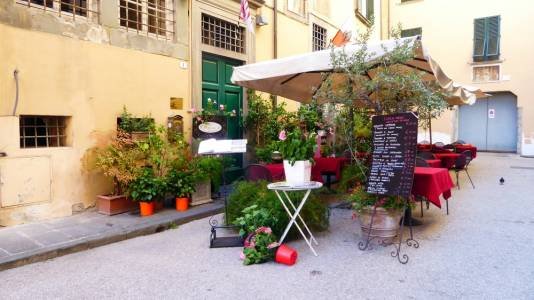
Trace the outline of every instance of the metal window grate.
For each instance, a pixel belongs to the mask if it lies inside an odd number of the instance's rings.
[[[324,28],[316,24],[313,24],[313,38],[312,36],[313,51],[317,51],[324,50],[326,47],[327,34],[327,30]]]
[[[67,117],[61,116],[20,116],[19,126],[20,132],[20,148],[30,148],[53,147],[62,147],[66,146],[66,124]]]
[[[172,40],[174,35],[175,17],[174,5],[172,0],[120,0],[119,4],[120,16],[120,25],[128,31],[134,31],[138,34],[145,34],[159,39]]]
[[[212,46],[220,48],[239,53],[245,53],[245,39],[244,28],[237,25],[214,17],[206,14],[202,14],[202,43]]]
[[[85,19],[89,19],[95,22],[99,22],[99,0],[16,0],[16,3],[29,7],[40,9],[44,11],[47,11],[56,13],[60,16],[64,16],[71,17],[75,20],[78,17],[84,17]]]

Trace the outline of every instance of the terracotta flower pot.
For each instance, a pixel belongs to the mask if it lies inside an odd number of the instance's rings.
[[[112,195],[97,195],[97,208],[99,213],[107,215],[113,215],[122,213],[127,212],[133,210],[136,206],[135,202],[134,202],[129,199],[124,195],[110,196]]]
[[[154,214],[154,210],[155,204],[152,200],[152,202],[141,202],[143,201],[139,202],[140,208],[140,214],[142,217],[149,216]]]
[[[179,211],[185,211],[188,209],[189,205],[189,199],[185,197],[182,197],[178,198],[177,196],[176,201],[176,210]]]
[[[298,256],[298,255],[297,251],[290,247],[284,244],[283,244],[278,247],[278,248],[276,252],[275,261],[279,263],[285,264],[290,266],[295,264],[297,260]]]

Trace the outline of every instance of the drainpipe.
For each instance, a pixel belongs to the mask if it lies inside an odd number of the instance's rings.
[[[273,59],[277,59],[278,58],[277,39],[278,30],[277,29],[277,21],[278,9],[277,0],[274,0],[274,4],[273,11],[274,12],[273,17]],[[272,104],[273,108],[275,108],[277,104],[277,96],[273,94],[272,100]]]
[[[15,69],[14,71],[14,75],[16,91],[14,105],[12,115],[15,116],[16,114],[17,109],[19,100],[19,86],[18,73],[19,73],[18,69]]]

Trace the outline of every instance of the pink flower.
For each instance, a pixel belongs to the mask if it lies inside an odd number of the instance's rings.
[[[269,227],[261,226],[263,227],[260,227],[256,229],[256,233],[262,233],[271,234],[272,232],[271,228]]]
[[[241,260],[245,260],[245,255],[243,251],[241,251],[239,255],[239,256]]]
[[[193,106],[190,110],[191,113],[196,113],[197,111],[198,110],[194,107]]]
[[[271,243],[268,245],[267,246],[268,249],[272,249],[277,247],[280,245],[276,242],[272,242],[274,243]]]
[[[286,132],[287,131],[283,130],[279,133],[279,140],[284,141],[285,141],[287,137]]]
[[[222,112],[225,108],[226,107],[222,104],[221,105],[220,103],[219,108]]]

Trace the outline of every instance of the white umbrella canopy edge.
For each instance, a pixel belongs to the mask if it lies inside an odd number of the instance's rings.
[[[310,102],[316,91],[321,85],[323,78],[322,73],[333,72],[331,60],[332,48],[320,51],[313,52],[235,67],[231,80],[234,84],[305,103]],[[406,66],[425,71],[433,75],[438,85],[451,95],[446,101],[451,105],[474,104],[477,98],[489,96],[477,88],[456,83],[446,75],[439,64],[431,58],[426,49],[421,42],[412,61],[407,62]],[[388,40],[366,44],[370,54],[369,61],[374,60],[384,55],[400,43],[406,43],[410,46],[420,40],[420,36]],[[334,49],[334,51],[344,52],[349,56],[361,49],[362,45],[353,44]]]

